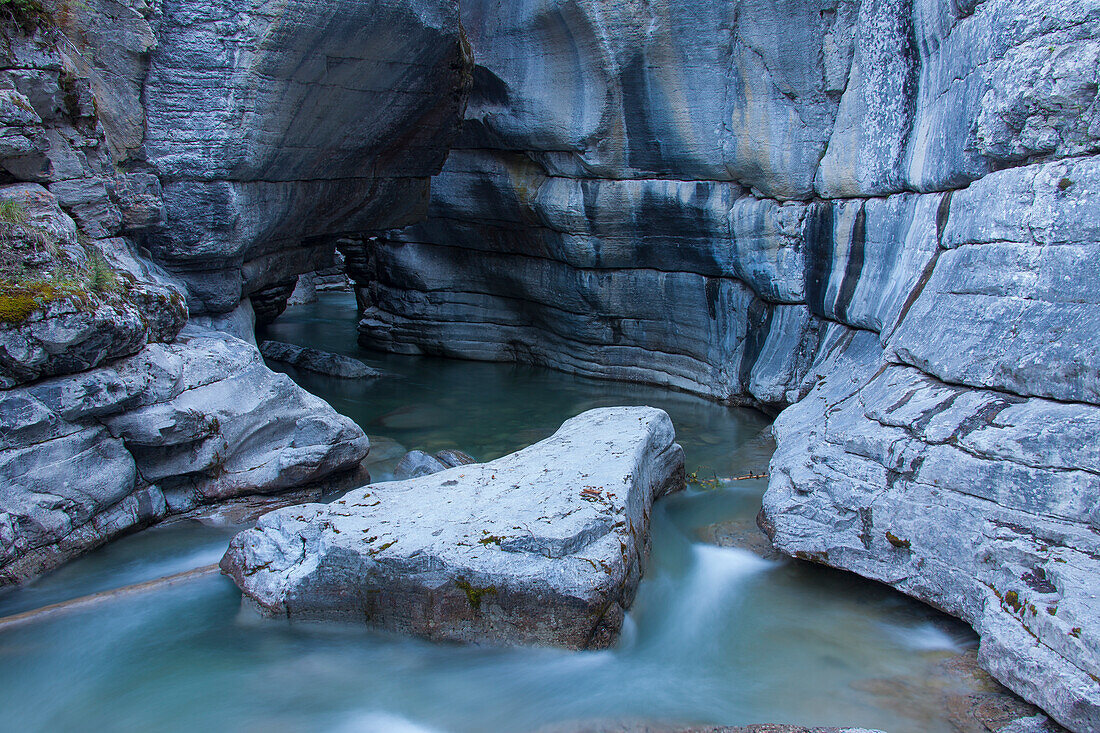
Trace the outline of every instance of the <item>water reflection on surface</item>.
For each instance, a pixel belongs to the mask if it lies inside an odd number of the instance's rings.
[[[621,719],[734,724],[773,722],[879,727],[895,733],[950,731],[935,701],[893,709],[888,698],[866,692],[876,680],[925,674],[936,662],[974,642],[969,630],[881,586],[830,570],[701,543],[709,525],[724,521],[750,529],[766,482],[750,479],[707,492],[695,489],[659,502],[654,511],[652,560],[618,647],[592,653],[437,645],[349,626],[261,621],[240,610],[239,593],[227,578],[211,577],[0,633],[0,728],[11,730],[482,731],[526,731],[574,720]],[[361,354],[354,344],[354,304],[347,296],[325,296],[320,304],[292,309],[270,332],[271,337],[355,355],[393,375],[368,384],[296,374],[301,383],[362,424],[374,438],[372,474],[384,480],[405,449],[458,448],[487,461],[547,436],[566,418],[599,405],[651,404],[671,413],[691,471],[723,478],[767,467],[766,417],[655,388],[590,381],[535,368]],[[232,532],[187,522],[130,536],[0,600],[0,616],[213,562]]]

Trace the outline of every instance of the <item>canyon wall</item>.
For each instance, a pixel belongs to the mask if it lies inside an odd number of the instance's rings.
[[[534,363],[587,375],[662,384],[725,401],[782,410],[763,521],[778,548],[793,555],[874,577],[965,619],[981,634],[981,662],[998,678],[1077,732],[1100,728],[1100,616],[1095,579],[1100,568],[1100,338],[1100,110],[1100,4],[1092,0],[732,0],[714,3],[554,0],[508,3],[466,0],[461,13],[477,61],[465,122],[445,167],[434,183],[427,222],[344,245],[362,309],[360,343],[393,351]]]
[[[122,533],[199,505],[244,494],[271,493],[324,480],[356,468],[370,446],[360,427],[265,365],[254,345],[251,297],[331,262],[336,234],[379,230],[413,221],[425,210],[430,175],[439,171],[462,113],[470,71],[455,2],[320,2],[87,0],[0,11],[0,287],[0,586],[23,582]]]

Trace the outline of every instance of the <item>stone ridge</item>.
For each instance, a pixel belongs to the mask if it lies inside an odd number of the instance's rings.
[[[638,586],[648,552],[650,507],[656,497],[685,487],[684,458],[668,414],[649,406],[594,409],[566,421],[554,435],[518,452],[485,464],[462,465],[423,477],[365,486],[328,505],[310,504],[274,511],[232,541],[221,566],[267,614],[297,618],[341,618],[440,640],[604,648],[613,644]]]
[[[428,221],[345,248],[362,307],[360,343],[399,352],[533,363],[587,375],[662,385],[780,412],[765,517],[782,551],[873,577],[968,620],[981,635],[981,664],[1075,732],[1100,728],[1100,651],[1094,539],[1100,528],[1095,412],[1099,408],[1100,258],[1100,15],[1095,3],[1072,0],[862,0],[738,3],[510,3],[507,9],[472,0],[463,4],[463,20],[478,62],[463,132],[433,188]]]

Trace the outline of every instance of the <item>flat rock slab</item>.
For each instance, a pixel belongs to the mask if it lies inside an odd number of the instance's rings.
[[[338,378],[351,379],[371,379],[381,377],[384,373],[368,366],[361,361],[353,358],[315,349],[269,340],[260,343],[259,348],[265,359],[288,364],[300,369]]]
[[[599,648],[610,646],[621,628],[624,610],[632,603],[647,555],[650,509],[654,499],[685,485],[683,454],[667,413],[647,406],[595,409],[567,421],[553,436],[518,452],[485,464],[463,465],[422,478],[366,486],[329,505],[309,504],[275,511],[261,518],[256,528],[235,536],[220,566],[266,614],[305,619],[365,620],[368,624],[438,640]]]

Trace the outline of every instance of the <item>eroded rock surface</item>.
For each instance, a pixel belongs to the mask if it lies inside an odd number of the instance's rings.
[[[1100,658],[1094,642],[1100,627],[1097,583],[1100,479],[1099,406],[1096,392],[1097,274],[1092,264],[1100,250],[1095,217],[1080,212],[1100,210],[1100,164],[1095,157],[1016,168],[992,174],[951,198],[940,219],[939,249],[921,284],[909,297],[898,327],[880,332],[848,332],[811,372],[816,385],[807,398],[781,414],[774,427],[778,444],[765,508],[777,548],[881,580],[967,620],[981,635],[980,661],[999,681],[1036,703],[1073,731],[1100,727]]]
[[[457,2],[453,0],[291,0],[274,7],[265,0],[162,0],[152,3],[123,0],[92,0],[80,3],[47,3],[78,52],[72,62],[90,81],[101,108],[106,137],[115,161],[136,172],[164,214],[141,233],[153,256],[185,281],[192,313],[230,312],[244,296],[330,264],[336,234],[408,225],[423,216],[429,177],[439,171],[465,104],[470,60],[460,34]]]
[[[103,368],[0,392],[0,476],[0,586],[27,580],[124,532],[201,505],[246,494],[276,492],[306,485],[359,464],[370,444],[355,423],[335,413],[328,405],[297,387],[288,377],[267,370],[255,348],[223,333],[188,328],[174,344],[152,344],[137,355]]]
[[[1072,0],[738,2],[686,3],[517,2],[505,9],[477,0],[462,5],[477,64],[465,123],[449,162],[435,180],[428,221],[345,249],[362,308],[361,342],[391,351],[534,363],[593,376],[658,384],[781,411],[766,516],[781,550],[874,577],[964,617],[982,634],[982,663],[994,676],[1077,732],[1097,729],[1100,618],[1096,616],[1097,455],[1100,233],[1097,4]]]
[[[683,456],[667,414],[652,407],[594,409],[566,422],[553,436],[524,450],[485,464],[462,465],[424,478],[366,486],[329,505],[306,505],[273,512],[233,540],[221,566],[266,613],[294,618],[343,618],[431,638],[476,642],[536,644],[581,648],[608,647],[619,633],[625,609],[631,605],[647,556],[650,506],[656,497],[684,486]]]
[[[335,234],[409,223],[424,208],[429,175],[439,170],[464,103],[469,70],[454,2],[249,3],[106,0],[47,2],[4,8],[0,62],[0,284],[0,478],[0,585],[22,582],[119,534],[208,502],[301,487],[358,465],[369,445],[361,429],[265,366],[255,346],[250,296],[332,263]]]

